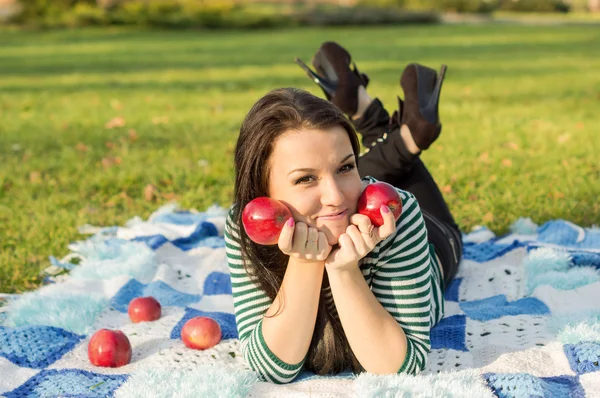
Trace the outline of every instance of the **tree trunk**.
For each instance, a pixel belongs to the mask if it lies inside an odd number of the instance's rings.
[[[107,10],[105,9],[109,9],[117,5],[123,1],[120,0],[96,0],[96,3],[98,7]]]

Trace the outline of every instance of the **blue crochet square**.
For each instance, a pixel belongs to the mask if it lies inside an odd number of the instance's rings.
[[[167,284],[161,281],[157,281],[147,284],[143,284],[135,279],[131,279],[128,283],[123,286],[111,300],[111,306],[118,311],[126,314],[130,301],[138,297],[153,296],[163,306],[177,306],[184,307],[190,304],[200,302],[201,295],[194,295],[180,292],[174,289]]]
[[[459,300],[459,291],[462,280],[462,278],[454,278],[449,284],[447,288],[445,290],[444,296],[445,300],[450,301],[458,302]]]
[[[197,225],[195,230],[192,234],[187,237],[179,238],[170,242],[172,244],[185,251],[190,250],[200,245],[201,241],[209,237],[218,237],[218,231],[215,225],[209,222],[202,222]]]
[[[230,275],[226,273],[216,272],[211,272],[206,278],[204,282],[203,293],[205,295],[211,295],[232,294],[232,288]]]
[[[582,374],[600,371],[600,344],[593,342],[583,342],[575,344],[565,344],[563,348],[569,362],[571,369],[578,374]],[[599,373],[598,377],[600,377]]]
[[[199,246],[203,246],[202,241],[205,239],[212,237],[218,237],[218,231],[215,225],[209,222],[205,222],[203,221],[198,224],[193,232],[189,236],[176,239],[169,242],[184,251],[190,250]],[[133,241],[143,242],[149,247],[154,250],[156,250],[164,244],[170,241],[164,236],[159,234],[157,235],[134,237]],[[220,247],[220,242],[215,243],[213,242],[208,246],[215,247]]]
[[[181,329],[188,320],[194,317],[200,316],[213,318],[214,320],[218,322],[222,332],[222,340],[238,338],[237,328],[234,315],[221,312],[210,312],[202,311],[190,308],[186,308],[186,313],[173,329],[170,336],[171,339],[181,339]]]
[[[152,218],[152,223],[163,223],[179,225],[191,225],[199,223],[205,221],[209,216],[205,213],[193,213],[189,211],[175,211],[177,212],[159,214]]]
[[[468,351],[465,343],[466,319],[465,315],[454,315],[443,319],[435,326],[430,330],[431,348],[434,349],[452,349],[460,351]]]
[[[311,371],[305,370],[301,370],[297,377],[292,381],[295,383],[302,381],[317,379],[343,379],[352,380],[356,378],[356,376],[350,368],[346,370],[336,374],[326,375],[319,375]]]
[[[16,328],[9,328],[0,326],[0,356],[4,357],[18,366],[36,369],[42,369],[52,364],[61,358],[85,337],[67,331],[60,328],[49,326],[28,326]]]
[[[168,239],[162,235],[151,235],[147,236],[143,236],[135,237],[132,241],[140,242],[144,243],[150,248],[153,250],[157,250],[159,248],[167,242],[168,242]]]
[[[8,398],[37,397],[105,397],[112,396],[117,389],[127,380],[128,375],[112,375],[98,374],[82,370],[72,369],[53,370],[42,371],[14,390],[4,394]]]
[[[578,251],[576,252],[571,252],[571,261],[574,266],[591,266],[600,269],[600,253],[592,252],[582,252]]]
[[[538,241],[572,248],[583,249],[598,249],[600,246],[600,230],[589,228],[583,228],[565,220],[555,220],[545,223],[539,230]]]
[[[528,398],[533,397],[537,398],[556,397],[585,398],[585,393],[576,376],[563,376],[542,378],[525,373],[504,374],[492,373],[486,373],[483,376],[491,390],[500,398]]]
[[[515,240],[509,244],[502,244],[491,241],[480,243],[468,243],[463,246],[463,257],[466,259],[478,262],[486,262],[502,256],[506,253],[515,249],[527,245],[524,243]]]
[[[543,302],[535,298],[531,297],[516,300],[518,301],[508,302],[505,295],[498,295],[479,300],[462,302],[459,304],[461,308],[469,318],[480,321],[486,321],[499,318],[504,316],[525,314],[534,315],[543,315],[551,313],[549,309]]]

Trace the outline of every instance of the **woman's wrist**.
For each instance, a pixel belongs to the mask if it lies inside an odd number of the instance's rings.
[[[302,259],[291,256],[290,255],[288,262],[288,267],[291,263],[291,265],[296,265],[304,267],[324,268],[325,264],[325,260],[314,260]]]
[[[361,273],[358,263],[353,263],[352,265],[343,267],[329,265],[325,265],[325,269],[329,277],[338,277],[345,278],[352,275],[357,272]]]

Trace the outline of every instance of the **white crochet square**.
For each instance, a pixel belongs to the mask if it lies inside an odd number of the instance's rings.
[[[197,228],[197,224],[186,225],[182,225],[166,223],[157,223],[141,221],[136,223],[128,223],[128,227],[119,227],[117,231],[116,236],[121,239],[130,240],[139,237],[161,235],[169,240],[173,240],[184,237],[190,236]]]
[[[549,307],[550,311],[555,315],[561,313],[574,313],[582,311],[600,310],[600,301],[598,297],[600,289],[600,281],[570,290],[562,290],[556,289],[548,285],[542,285],[537,287],[531,295],[537,298]]]
[[[521,243],[534,241],[538,239],[538,235],[537,233],[535,234],[511,234],[502,238],[496,240],[495,243],[502,244],[511,244],[516,240],[520,241]]]
[[[188,251],[184,251],[169,243],[168,242],[155,251],[157,259],[160,265],[155,276],[154,280],[161,280],[166,283],[171,287],[181,292],[191,294],[203,294],[204,283],[208,275],[214,272],[229,273],[225,250],[224,248],[219,248],[213,249],[206,247],[200,247]]]
[[[120,275],[107,279],[69,279],[67,283],[61,283],[51,284],[41,287],[37,292],[47,293],[56,291],[63,292],[67,292],[74,295],[82,295],[103,296],[109,299],[113,297],[131,278],[129,275]]]
[[[246,397],[251,398],[278,398],[282,397],[299,398],[304,398],[308,397],[317,398],[343,398],[352,397],[353,384],[353,380],[335,379],[328,378],[324,379],[314,379],[283,385],[274,385],[271,383],[261,382],[257,382]]]
[[[496,236],[489,228],[481,226],[475,226],[472,231],[463,237],[463,242],[468,243],[482,243],[488,241],[492,239]]]
[[[444,318],[447,318],[454,315],[464,315],[464,311],[462,311],[458,302],[450,301],[445,301],[444,306]]]
[[[229,367],[241,370],[251,370],[245,361],[241,353],[241,348],[238,339],[223,340],[215,346],[206,350],[197,350],[186,347],[181,340],[171,340],[167,345],[166,343],[144,357],[141,365],[137,369],[149,369],[166,368],[176,370],[192,370],[202,365],[218,365],[222,367]]]
[[[498,358],[491,363],[480,369],[482,373],[490,372],[497,373],[528,373],[538,377],[551,377],[563,375],[575,376],[576,374],[570,367],[561,343],[553,342],[543,347],[534,347],[529,349],[501,354]]]
[[[503,353],[524,350],[535,346],[542,347],[556,339],[554,335],[547,329],[548,318],[543,316],[518,315],[516,316],[507,316],[483,322],[477,321],[467,318],[466,323],[465,345],[469,351],[473,353],[474,366],[479,367],[485,366],[493,362]]]
[[[202,311],[219,312],[234,314],[234,306],[232,296],[223,294],[221,295],[211,295],[203,296],[199,302],[188,305],[189,308],[197,309]]]
[[[478,300],[501,294],[505,295],[510,302],[521,298],[524,290],[524,272],[523,268],[501,258],[487,263],[478,263],[468,260],[464,260],[461,264],[463,274],[459,277],[463,279],[460,284],[458,297],[460,301],[469,301]]]
[[[40,369],[32,369],[18,366],[7,359],[0,356],[0,396],[15,389],[40,372]]]
[[[474,367],[473,353],[449,349],[435,349],[430,351],[425,369],[423,370],[423,374],[434,374],[444,372],[458,371]]]
[[[586,398],[600,398],[600,372],[593,372],[584,374],[579,377],[579,381],[585,391]]]
[[[127,314],[112,310],[108,310],[101,314],[94,325],[93,331],[101,329],[121,330],[128,338],[132,346],[132,358],[130,364],[119,368],[110,368],[96,367],[89,362],[87,350],[92,333],[58,361],[48,368],[52,369],[77,368],[99,373],[110,374],[120,374],[129,373],[135,370],[148,367],[146,359],[161,350],[175,345],[178,341],[170,339],[171,331],[185,314],[185,309],[177,307],[163,307],[161,319],[153,322],[132,323]]]

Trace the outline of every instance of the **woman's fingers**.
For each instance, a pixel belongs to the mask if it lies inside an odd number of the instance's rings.
[[[294,225],[294,221],[292,217],[290,217],[284,226],[280,234],[278,241],[278,246],[281,251],[286,254],[291,253],[293,246],[293,239],[295,226]]]
[[[307,239],[306,244],[307,249],[313,249],[316,251],[317,247],[318,237],[318,231],[317,229],[312,227],[308,227]]]
[[[396,228],[396,221],[394,215],[388,207],[382,204],[380,211],[384,221],[384,224],[377,228],[376,234],[379,239],[383,240],[395,232]]]
[[[312,227],[308,227],[307,238],[305,249],[305,254],[307,259],[315,259],[318,252],[318,230]]]
[[[313,227],[308,227],[308,225],[302,222],[294,223],[293,219],[289,219],[284,226],[280,234],[278,241],[278,248],[285,254],[300,259],[316,261],[322,261],[326,259],[332,250],[332,246],[329,245],[326,234]]]
[[[328,256],[332,249],[332,246],[329,245],[326,235],[322,232],[318,232],[318,243],[317,248],[318,252],[317,256],[317,260],[325,260]]]
[[[346,230],[346,234],[351,238],[353,245],[355,253],[362,258],[372,250],[376,243],[369,236],[364,234],[354,225],[350,225]]]
[[[306,245],[308,232],[308,226],[302,222],[296,223],[293,239],[292,251],[298,253],[304,253]]]
[[[357,213],[351,216],[350,220],[350,224],[352,224],[356,225],[361,233],[368,233],[372,230],[373,226],[371,221],[369,217],[363,214]]]

